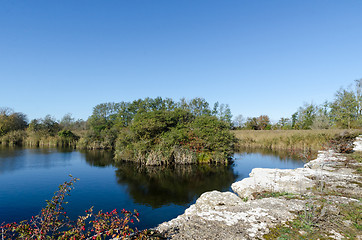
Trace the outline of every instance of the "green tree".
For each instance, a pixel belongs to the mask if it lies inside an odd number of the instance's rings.
[[[294,112],[296,113],[293,113],[291,117],[292,121],[292,129],[298,129],[298,123],[297,125],[298,121],[298,114],[299,116],[298,112]]]
[[[294,123],[294,128],[299,129],[311,129],[311,127],[316,117],[317,107],[317,106],[312,103],[311,104],[305,103],[304,106],[299,108],[297,114],[291,117],[295,121]]]
[[[245,128],[247,129],[254,130],[258,130],[258,126],[257,119],[256,117],[248,117],[245,123]]]
[[[331,125],[329,113],[329,105],[330,105],[326,100],[325,103],[317,107],[316,114],[315,118],[311,127],[313,129],[327,129],[331,127]]]
[[[75,120],[72,116],[72,114],[68,113],[64,115],[61,120],[59,124],[60,124],[61,128],[69,130],[71,129],[75,122]]]
[[[267,130],[271,129],[271,123],[269,117],[266,115],[259,115],[261,116],[257,117],[248,118],[245,124],[246,129],[257,130]]]
[[[113,126],[116,119],[121,106],[119,103],[110,102],[108,103],[99,104],[93,108],[93,114],[89,117],[88,121],[91,127],[95,132],[99,133],[103,130],[105,129],[109,129]]]
[[[216,102],[214,105],[213,109],[211,113],[211,114],[215,116],[220,120],[226,122],[231,128],[232,120],[232,116],[230,108],[228,104],[219,104],[219,102]]]
[[[337,126],[343,128],[347,128],[349,129],[356,126],[358,122],[358,109],[359,111],[358,101],[355,94],[352,90],[348,91],[344,89],[340,89],[335,95],[335,97],[334,101],[330,104],[331,109],[330,114],[333,121]]]
[[[289,118],[285,118],[284,117],[280,118],[280,119],[277,124],[277,128],[283,130],[293,129],[292,128],[292,123],[290,119]]]
[[[197,116],[206,115],[210,115],[211,113],[211,111],[209,107],[209,103],[203,98],[196,97],[188,101],[184,98],[180,99],[179,105],[178,103],[179,108],[189,110],[193,115]]]
[[[26,115],[22,113],[16,112],[9,108],[0,108],[0,136],[2,136],[8,133],[9,132],[19,130],[24,130],[27,126],[27,120]]]
[[[60,124],[56,121],[57,120],[49,115],[47,115],[42,119],[33,119],[30,123],[28,129],[30,131],[37,134],[47,136],[56,136],[59,131],[61,130],[61,128]]]

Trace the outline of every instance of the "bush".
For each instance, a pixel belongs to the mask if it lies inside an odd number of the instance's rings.
[[[335,150],[336,152],[341,153],[349,153],[353,152],[355,138],[359,135],[356,133],[351,133],[347,131],[344,132],[336,135],[330,142],[331,148]]]
[[[165,110],[161,110],[150,112],[139,113],[135,117],[129,128],[122,129],[117,140],[115,158],[118,160],[127,160],[136,161],[146,165],[181,164],[222,162],[226,163],[233,151],[233,147],[236,142],[236,137],[229,131],[229,125],[225,122],[220,120],[216,117],[208,115],[203,115],[195,117],[186,110],[176,109],[171,111]]]
[[[132,236],[132,239],[140,239],[151,238],[147,231],[148,230],[140,231],[132,229],[129,224],[139,220],[138,218],[139,214],[136,210],[132,213],[123,209],[120,213],[115,209],[113,211],[104,213],[100,210],[97,214],[93,213],[93,207],[85,211],[87,213],[83,216],[79,216],[76,221],[71,221],[64,210],[65,198],[73,188],[74,183],[79,180],[71,176],[71,180],[60,185],[58,190],[54,195],[52,199],[48,201],[46,207],[41,210],[40,214],[32,217],[31,220],[25,220],[18,223],[15,222],[6,224],[4,223],[0,225],[1,230],[0,234],[2,240],[9,239],[108,239],[118,237],[127,237]]]

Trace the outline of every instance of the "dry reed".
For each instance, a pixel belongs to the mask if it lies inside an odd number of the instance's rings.
[[[238,139],[238,146],[242,148],[266,148],[276,150],[289,150],[293,149],[304,150],[314,150],[314,151],[323,149],[327,147],[330,140],[334,138],[336,135],[341,134],[347,130],[339,129],[326,129],[324,130],[233,130],[233,132]],[[362,130],[349,130],[347,131],[351,133],[362,133]]]

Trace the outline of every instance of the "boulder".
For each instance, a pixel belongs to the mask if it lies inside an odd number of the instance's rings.
[[[306,169],[300,168],[292,170],[286,169],[273,169],[255,168],[249,175],[250,177],[234,183],[231,186],[232,190],[241,198],[255,199],[254,198],[255,193],[268,192],[284,192],[288,193],[301,194],[305,192],[307,188],[312,188],[314,185],[313,181],[306,176],[314,175],[316,170]]]

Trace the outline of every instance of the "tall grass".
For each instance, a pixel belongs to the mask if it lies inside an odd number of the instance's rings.
[[[5,135],[0,137],[0,144],[7,146],[23,145],[21,144],[23,144],[27,137],[27,135],[26,131],[22,130],[15,130],[17,131],[12,131]]]
[[[337,135],[344,133],[347,130],[339,129],[328,129],[324,130],[257,130],[233,130],[233,132],[238,139],[238,146],[241,148],[265,148],[275,150],[312,150],[314,151],[323,149],[327,147],[329,142]],[[353,133],[362,134],[362,130],[348,130],[349,133]]]
[[[69,139],[67,139],[57,136],[42,135],[36,134],[23,130],[20,130],[16,131],[12,131],[5,135],[1,137],[0,138],[0,144],[4,146],[17,146],[38,147],[76,147],[77,142],[73,140]]]

